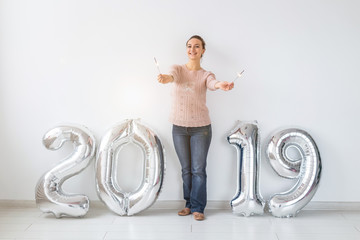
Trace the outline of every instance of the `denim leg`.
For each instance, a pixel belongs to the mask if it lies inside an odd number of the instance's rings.
[[[206,177],[206,161],[212,134],[211,125],[200,127],[182,127],[174,125],[173,128],[173,140],[175,148],[177,154],[182,168],[183,190],[184,198],[186,201],[186,207],[190,208],[192,212],[199,212],[203,213],[207,202]]]
[[[190,143],[190,137],[188,133],[187,132],[187,128],[174,125],[172,130],[174,146],[181,165],[182,170],[183,190],[184,199],[186,202],[185,207],[190,208],[191,208],[190,197],[191,190],[192,186],[191,164]]]
[[[207,156],[210,145],[211,139],[212,134],[211,125],[197,128],[191,128],[190,133],[191,131],[190,147],[191,145],[191,164],[192,182],[192,186],[190,198],[191,204],[191,212],[199,212],[203,213],[207,202],[207,173],[206,175]]]

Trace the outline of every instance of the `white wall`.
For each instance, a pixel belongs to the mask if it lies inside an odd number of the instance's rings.
[[[237,71],[247,70],[232,92],[208,92],[208,105],[213,123],[213,138],[208,160],[208,200],[230,200],[236,190],[236,149],[227,143],[226,136],[238,120],[259,120],[263,150],[270,133],[280,128],[296,126],[308,131],[318,144],[323,162],[323,171],[320,187],[313,200],[320,201],[360,201],[360,192],[356,187],[360,165],[357,149],[359,143],[360,123],[360,77],[360,27],[359,1],[353,0],[309,1],[264,0],[252,1],[218,1],[214,4],[207,1],[72,1],[0,1],[0,199],[34,200],[34,188],[41,175],[73,150],[69,144],[57,152],[48,151],[42,144],[42,137],[45,132],[61,123],[79,123],[93,130],[99,142],[105,131],[115,124],[127,118],[139,118],[158,133],[166,149],[167,167],[161,200],[182,200],[180,167],[172,145],[171,126],[168,120],[171,85],[159,85],[156,80],[157,71],[152,58],[157,57],[162,71],[166,72],[173,63],[186,63],[185,42],[193,33],[203,36],[207,43],[207,50],[202,63],[204,68],[213,71],[219,80],[233,80]],[[272,194],[289,189],[293,182],[277,176],[269,165],[263,151],[261,168],[261,192],[267,198]],[[139,182],[141,157],[132,146],[122,153],[122,168],[119,173],[125,185],[134,187]],[[88,169],[65,183],[65,191],[84,193],[96,200],[93,163]],[[132,155],[136,159],[135,164],[130,163]],[[137,172],[132,180],[132,171]]]

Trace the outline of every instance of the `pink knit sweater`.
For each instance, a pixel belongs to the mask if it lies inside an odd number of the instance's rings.
[[[187,65],[173,65],[170,72],[174,79],[174,84],[172,94],[173,101],[169,121],[176,125],[187,127],[197,127],[209,125],[211,122],[208,109],[206,105],[206,90],[208,89],[213,91],[216,90],[215,85],[218,81],[216,79],[214,74],[203,69],[195,71],[188,70]]]

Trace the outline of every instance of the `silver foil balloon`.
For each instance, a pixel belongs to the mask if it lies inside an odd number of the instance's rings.
[[[99,197],[110,210],[120,215],[133,215],[146,209],[152,205],[156,200],[161,190],[162,186],[165,167],[164,151],[160,140],[156,134],[148,128],[143,125],[137,120],[127,120],[110,129],[102,139],[97,156],[96,165],[96,176],[97,192]],[[120,151],[122,147],[130,142],[134,143],[142,149],[144,157],[144,168],[142,181],[139,188],[133,192],[124,192],[116,181],[116,165],[115,153]]]
[[[258,125],[256,121],[252,122],[247,122],[239,121],[235,129],[231,131],[227,138],[229,143],[233,145],[237,150],[237,190],[235,196],[231,201],[231,205],[233,213],[248,216],[256,214],[262,215],[264,212],[264,202],[259,192],[259,179],[258,175],[260,154],[260,146],[258,129]]]
[[[69,141],[73,143],[74,147],[73,152],[40,178],[37,184],[35,191],[36,204],[43,212],[52,213],[58,218],[63,216],[78,217],[85,216],[89,209],[89,198],[85,195],[75,194],[68,194],[62,191],[62,185],[64,181],[84,170],[90,163],[96,152],[96,142],[94,137],[90,131],[86,128],[81,126],[70,125],[72,126],[59,126],[52,129],[45,134],[43,138],[43,143],[48,150],[57,150],[62,147],[65,142]]]
[[[315,142],[309,134],[303,130],[299,129],[291,128],[279,132],[273,135],[267,147],[267,156],[272,167],[281,177],[288,178],[294,178],[298,179],[295,185],[289,190],[285,192],[277,194],[271,197],[268,203],[269,211],[276,217],[294,217],[312,198],[317,190],[320,179],[322,166],[319,152]],[[302,158],[294,159],[289,153],[291,148],[292,149],[296,150]]]

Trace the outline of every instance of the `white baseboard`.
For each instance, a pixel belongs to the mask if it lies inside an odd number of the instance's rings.
[[[332,210],[351,211],[360,211],[360,202],[327,202],[319,201],[315,201],[313,202],[309,202],[304,208],[304,210]]]
[[[353,211],[360,211],[360,202],[332,202],[316,201],[312,201],[307,204],[303,210],[330,210]],[[36,208],[36,204],[34,200],[0,200],[0,208]],[[150,207],[153,209],[181,209],[184,205],[184,201],[178,200],[159,200],[154,203],[154,205]],[[230,210],[231,209],[229,201],[208,201],[206,209],[226,209]],[[94,200],[90,202],[90,208],[106,208],[102,202],[98,200]]]
[[[311,201],[302,209],[305,210],[330,210],[351,211],[360,211],[360,202],[331,202],[315,201]],[[157,201],[152,207],[152,208],[159,209],[180,209],[180,208],[184,207],[184,201]],[[206,209],[231,209],[230,202],[231,201],[209,201],[208,200]]]

